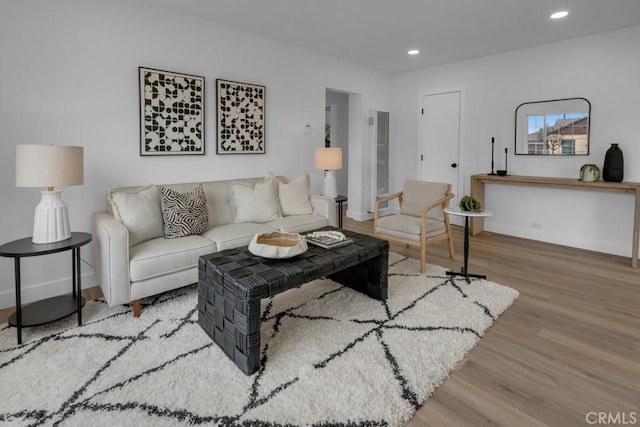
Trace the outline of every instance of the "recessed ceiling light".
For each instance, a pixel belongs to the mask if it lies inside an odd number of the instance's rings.
[[[419,50],[417,49],[412,49],[407,52],[410,55],[415,55],[419,54]]]
[[[566,17],[569,14],[568,11],[559,11],[550,15],[550,18],[553,19],[558,19]]]

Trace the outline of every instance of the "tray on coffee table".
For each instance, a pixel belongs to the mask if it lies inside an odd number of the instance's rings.
[[[310,244],[321,247],[325,249],[332,249],[344,246],[353,243],[353,239],[346,237],[343,233],[335,231],[322,231],[318,232],[314,232],[304,235],[305,240]]]

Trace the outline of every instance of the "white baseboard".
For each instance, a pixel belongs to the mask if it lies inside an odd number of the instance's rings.
[[[396,206],[397,207],[391,207],[381,208],[380,211],[380,216],[385,216],[389,215],[396,214],[400,213],[400,208]]]
[[[70,277],[55,281],[30,285],[21,287],[21,301],[23,304],[41,300],[59,295],[70,293],[72,289],[72,278]],[[12,284],[12,290],[0,293],[0,309],[15,307],[15,285]],[[96,286],[97,282],[95,274],[91,272],[81,275],[81,281],[82,289],[84,289]]]
[[[371,219],[373,219],[373,215],[372,213],[362,212],[358,212],[348,209],[347,208],[346,215],[347,217],[352,219],[356,221],[365,221]]]
[[[518,227],[506,226],[485,221],[485,230],[491,232],[540,241],[604,253],[626,257],[631,257],[632,250],[631,244],[627,245],[612,242],[593,239],[588,236],[580,236],[560,234],[556,232],[546,232],[542,230],[527,229]]]
[[[346,216],[357,221],[364,221],[369,220],[374,218],[373,212],[358,212],[351,210],[347,210]],[[399,208],[395,207],[388,207],[380,209],[380,216],[384,216],[392,214],[399,213]]]

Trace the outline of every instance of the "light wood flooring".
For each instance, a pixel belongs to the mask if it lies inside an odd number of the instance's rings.
[[[617,417],[618,423],[634,421],[640,426],[640,269],[631,268],[630,259],[486,232],[471,238],[469,268],[471,273],[488,274],[488,279],[518,289],[520,296],[509,309],[498,318],[479,343],[417,412],[407,426],[472,426],[483,425],[522,426],[588,426],[586,416],[591,412],[605,412]],[[445,242],[428,246],[427,262],[459,270],[462,263],[463,228],[454,227],[455,260],[449,259]],[[358,222],[345,218],[344,228],[367,234],[372,234],[372,221]],[[392,243],[391,250],[417,258],[419,251]],[[99,288],[85,290],[85,297],[94,298],[101,295]],[[0,322],[4,322],[13,309],[0,310]]]
[[[589,412],[605,412],[626,417],[627,424],[635,418],[640,426],[640,269],[632,269],[631,259],[485,232],[470,239],[469,272],[487,275],[489,280],[517,289],[521,295],[508,310],[501,315],[467,357],[417,412],[407,426],[471,426],[484,425],[519,426],[571,426],[588,425],[586,417]],[[427,262],[460,271],[463,257],[463,227],[453,227],[455,260],[449,258],[445,241],[427,247]],[[344,227],[362,233],[372,233],[372,222],[357,222],[345,219]],[[420,259],[418,250],[392,243],[390,250]]]

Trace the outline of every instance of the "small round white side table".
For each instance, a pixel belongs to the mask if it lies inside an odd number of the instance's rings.
[[[444,212],[451,215],[462,216],[465,218],[464,243],[464,264],[460,273],[451,271],[447,271],[447,275],[458,276],[464,276],[469,284],[470,282],[470,277],[486,279],[486,275],[470,274],[468,272],[468,263],[469,241],[469,218],[474,217],[487,217],[493,215],[492,211],[484,210],[480,212],[463,211],[458,208],[449,207],[444,209]]]

